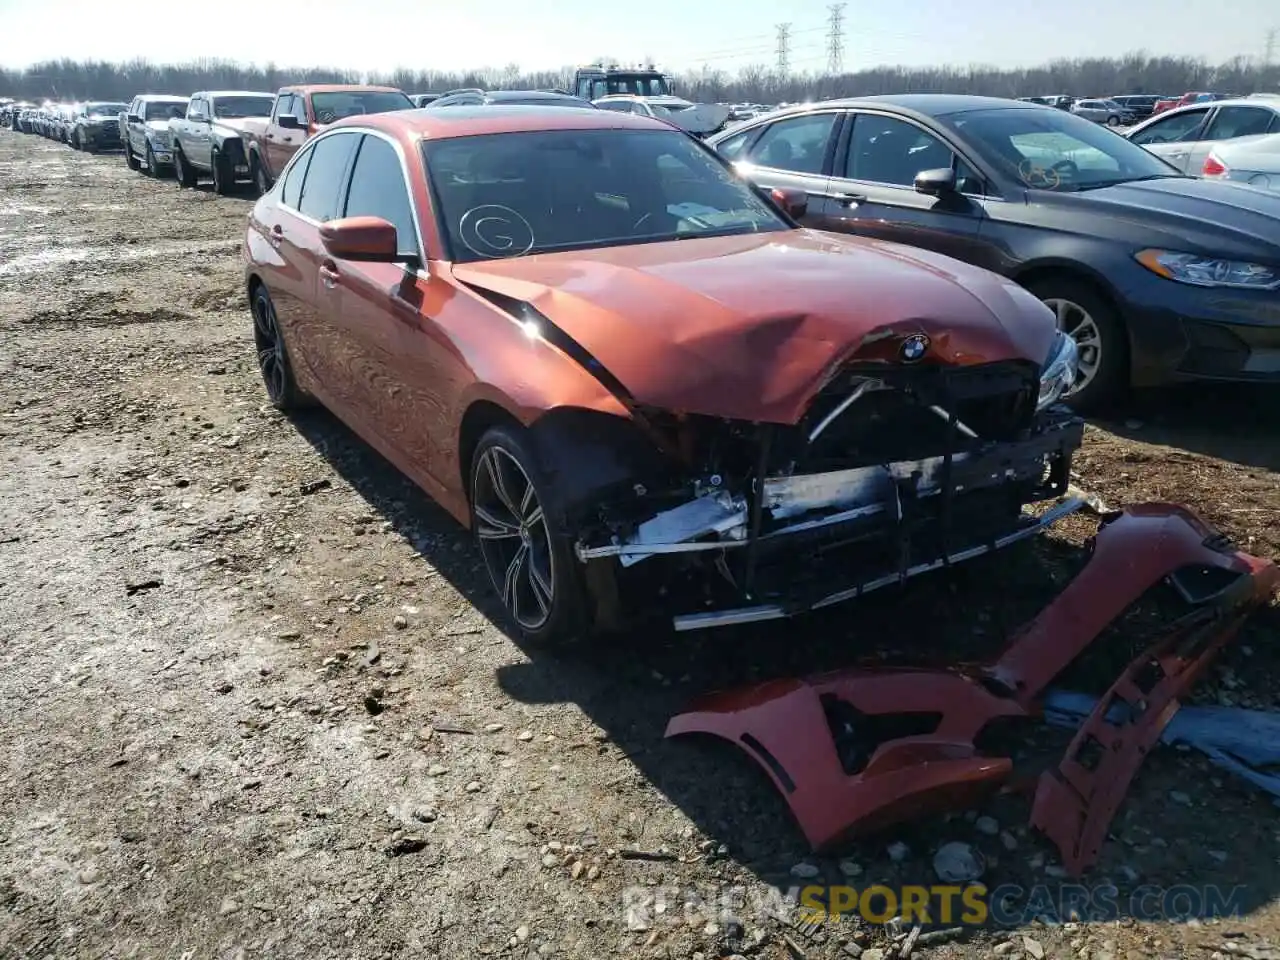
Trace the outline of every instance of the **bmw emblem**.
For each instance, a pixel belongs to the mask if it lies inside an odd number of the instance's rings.
[[[899,347],[899,355],[902,361],[908,363],[916,362],[923,358],[930,344],[929,338],[922,334],[916,334],[904,338]]]

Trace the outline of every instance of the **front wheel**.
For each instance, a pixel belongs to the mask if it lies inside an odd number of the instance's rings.
[[[146,173],[151,177],[158,178],[159,174],[154,152],[152,146],[148,143],[145,151]]]
[[[77,128],[73,133],[71,142],[71,146],[76,150],[79,151],[83,149],[83,139],[80,130]]]
[[[191,188],[196,186],[197,178],[194,171],[186,161],[182,151],[175,149],[174,156],[175,177],[180,188]]]
[[[1123,322],[1114,307],[1086,283],[1067,277],[1050,277],[1029,285],[1029,289],[1054,312],[1058,328],[1074,338],[1078,352],[1078,371],[1076,381],[1064,398],[1072,407],[1087,413],[1102,412],[1122,399],[1128,388],[1130,368],[1128,342]]]
[[[270,178],[265,168],[256,156],[251,162],[253,179],[256,187],[260,195],[266,195],[270,190],[272,185]]]
[[[232,192],[235,184],[233,169],[227,154],[220,150],[215,150],[211,159],[211,163],[214,189],[217,194],[225,196]]]
[[[126,138],[125,145],[125,160],[129,169],[136,172],[140,170],[140,164],[131,147],[130,143]]]
[[[572,538],[561,525],[560,514],[547,502],[550,488],[522,430],[513,426],[494,426],[485,433],[478,444],[470,467],[470,496],[472,512],[472,530],[493,587],[511,621],[530,644],[547,647],[561,645],[578,637],[586,626],[587,601],[581,571],[572,550]]]

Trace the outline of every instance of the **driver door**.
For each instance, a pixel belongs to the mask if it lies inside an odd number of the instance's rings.
[[[818,210],[821,228],[921,247],[988,267],[978,231],[985,216],[983,179],[936,134],[906,119],[877,113],[855,113],[846,122],[833,176]],[[914,180],[921,171],[951,167],[956,172],[958,191],[936,196],[915,191]]]
[[[1135,129],[1128,134],[1128,139],[1167,161],[1184,173],[1188,172],[1188,167],[1193,145],[1199,138],[1199,134],[1210,112],[1209,106],[1178,111]]]

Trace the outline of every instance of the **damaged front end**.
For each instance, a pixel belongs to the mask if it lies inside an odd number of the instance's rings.
[[[1151,588],[1166,588],[1184,611],[1121,673],[1072,740],[1057,766],[1035,776],[1031,823],[1058,846],[1066,872],[1077,877],[1096,861],[1110,824],[1142,762],[1197,679],[1254,608],[1271,600],[1280,585],[1276,564],[1242,552],[1188,510],[1168,504],[1143,504],[1104,516],[1083,570],[1038,616],[1017,631],[1000,657],[986,666],[949,670],[875,668],[838,671],[806,680],[782,680],[710,696],[671,720],[666,734],[710,733],[742,746],[779,787],[814,849],[829,848],[848,838],[934,811],[963,809],[983,793],[1007,786],[1017,780],[1013,758],[994,744],[1003,722],[1035,719],[1048,686]]]
[[[1056,400],[1073,372],[1070,338],[1059,337],[1057,354],[1044,367],[1018,360],[960,366],[869,361],[852,363],[827,382],[797,424],[746,423],[652,410],[637,410],[650,437],[664,451],[667,468],[608,494],[582,525],[575,552],[590,569],[613,563],[612,576],[624,579],[642,568],[665,564],[660,583],[672,584],[676,572],[697,574],[685,581],[698,585],[673,618],[677,631],[780,618],[830,605],[996,549],[1037,533],[1084,504],[1065,499],[1038,515],[1024,512],[1024,506],[1066,496],[1072,455],[1082,441],[1083,423]],[[892,343],[907,359],[914,339],[909,337]]]

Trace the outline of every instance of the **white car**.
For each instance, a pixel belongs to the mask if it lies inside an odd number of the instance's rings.
[[[1231,180],[1245,183],[1263,189],[1280,191],[1280,132],[1259,137],[1243,138],[1218,144],[1212,149],[1202,165],[1201,175],[1207,178]]]
[[[1199,176],[1211,151],[1228,141],[1280,132],[1280,97],[1250,97],[1236,99],[1195,103],[1161,113],[1123,133],[1125,137],[1161,157],[1186,174]]]
[[[698,136],[705,136],[720,130],[728,121],[731,109],[728,105],[695,103],[673,96],[608,95],[591,101],[597,108],[651,117],[664,120]]]

